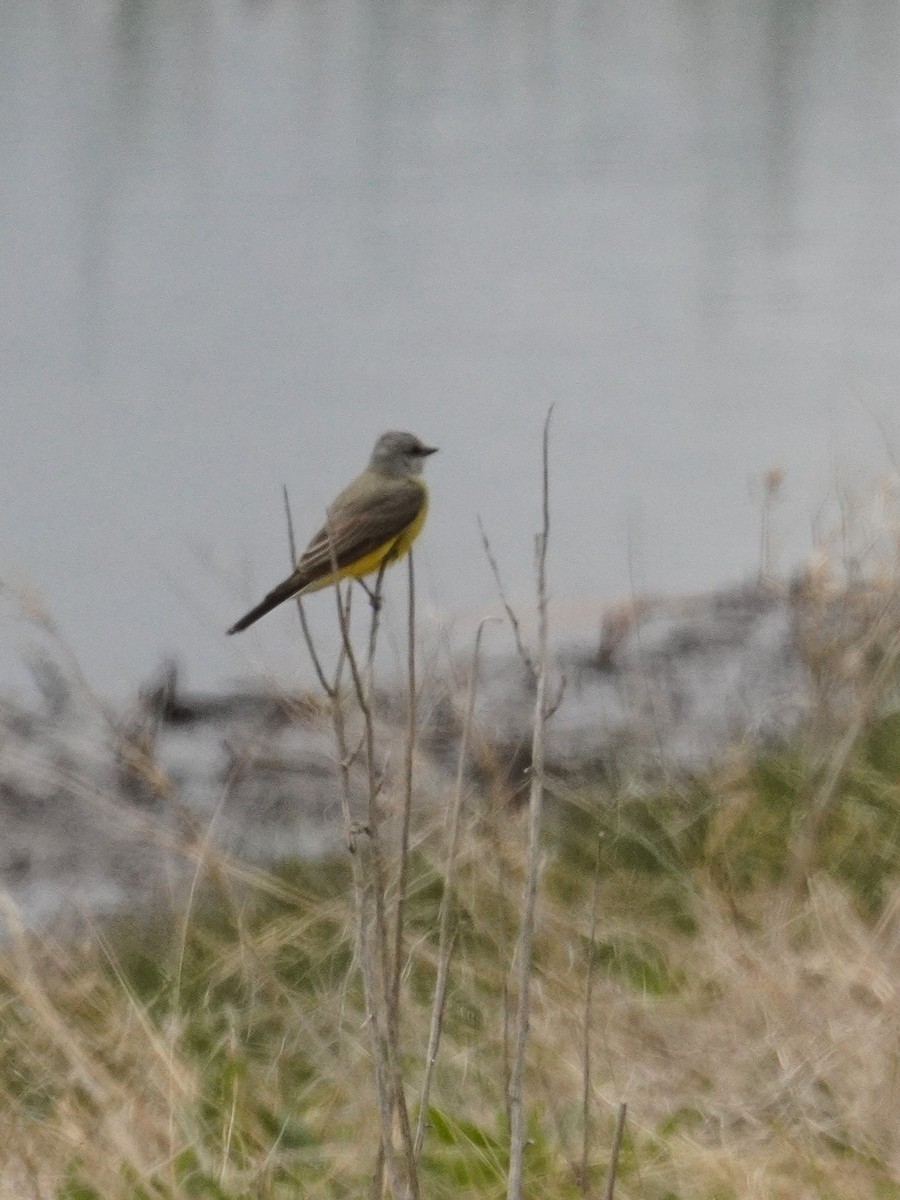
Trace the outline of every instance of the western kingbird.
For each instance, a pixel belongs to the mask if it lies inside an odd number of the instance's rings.
[[[425,458],[436,451],[410,433],[390,431],[378,438],[367,468],[339,494],[327,511],[326,523],[307,546],[293,573],[228,630],[228,634],[239,633],[289,598],[313,592],[347,578],[361,578],[405,556],[423,526],[428,508],[428,490],[421,476]]]

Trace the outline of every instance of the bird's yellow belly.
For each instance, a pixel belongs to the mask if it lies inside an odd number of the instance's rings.
[[[389,565],[405,556],[423,527],[428,512],[428,499],[426,494],[423,504],[413,521],[397,536],[386,541],[379,547],[352,563],[304,587],[299,594],[307,594],[324,588],[346,578],[362,578],[380,569],[386,558]]]

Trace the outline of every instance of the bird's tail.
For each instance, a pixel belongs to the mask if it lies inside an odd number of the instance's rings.
[[[248,612],[226,631],[230,635],[238,633],[246,629],[277,606],[294,596],[300,591],[303,585],[303,579],[295,572],[266,595],[263,600]]]

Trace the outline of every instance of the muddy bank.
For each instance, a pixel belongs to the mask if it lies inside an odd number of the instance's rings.
[[[0,709],[0,880],[29,921],[39,923],[63,914],[99,912],[184,889],[202,856],[212,850],[262,862],[286,855],[319,855],[342,847],[343,829],[331,727],[320,697],[251,689],[219,695],[193,695],[170,668],[143,690],[129,712],[112,712],[51,671],[42,682],[43,704],[29,709],[8,698]],[[696,772],[725,754],[735,742],[767,745],[788,738],[825,696],[830,704],[845,699],[860,661],[860,641],[878,620],[887,630],[895,616],[870,590],[824,598],[806,590],[744,587],[689,599],[656,599],[608,610],[601,624],[571,632],[554,643],[551,694],[559,699],[548,732],[549,763],[556,772],[578,770],[602,764],[639,774]],[[533,691],[528,673],[513,649],[485,652],[477,691],[475,765],[499,762],[513,790],[526,770]],[[421,805],[439,805],[448,794],[455,762],[463,697],[457,686],[432,683],[422,697],[422,739],[417,774]],[[379,746],[384,779],[383,802],[390,809],[402,768],[403,702],[387,694],[380,704]]]

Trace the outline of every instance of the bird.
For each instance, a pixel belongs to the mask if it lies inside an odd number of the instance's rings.
[[[230,636],[243,631],[286,600],[325,588],[346,578],[361,579],[405,556],[424,525],[428,508],[428,490],[421,476],[426,458],[437,451],[409,432],[387,431],[377,439],[366,469],[340,493],[326,511],[326,521],[302,554],[293,572],[226,631]]]

